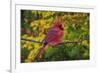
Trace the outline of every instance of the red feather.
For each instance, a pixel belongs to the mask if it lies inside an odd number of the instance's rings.
[[[61,22],[60,18],[56,17],[56,18],[55,22],[54,22],[52,27],[51,27],[47,33],[47,34],[43,41],[44,43],[43,47],[41,47],[36,57],[39,58],[41,58],[42,54],[43,55],[45,48],[46,45],[55,45],[59,44],[62,40],[64,33],[64,28],[62,23]]]

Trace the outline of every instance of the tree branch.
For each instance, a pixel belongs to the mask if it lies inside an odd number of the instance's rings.
[[[62,42],[57,45],[68,44],[79,44],[83,41],[73,41],[75,42],[69,41],[65,41],[67,42]],[[22,38],[20,39],[22,40],[31,42],[40,43],[38,44],[43,44],[43,42],[33,40]]]

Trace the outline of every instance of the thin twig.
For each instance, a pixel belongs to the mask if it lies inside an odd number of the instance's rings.
[[[28,42],[33,42],[41,44],[43,44],[43,42],[41,42],[33,40],[22,38],[21,39],[21,40],[30,41]]]
[[[69,41],[65,41],[67,42],[63,42],[59,43],[59,45],[62,44],[80,44],[82,42],[80,41],[73,41],[75,42]]]

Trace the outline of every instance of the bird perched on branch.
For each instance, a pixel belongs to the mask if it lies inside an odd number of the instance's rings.
[[[36,56],[37,59],[40,59],[44,53],[45,51],[45,47],[48,45],[53,45],[53,46],[58,44],[61,43],[64,33],[64,27],[61,21],[60,17],[57,16],[52,26],[48,31],[45,38],[43,40],[43,45],[39,50],[39,51]]]

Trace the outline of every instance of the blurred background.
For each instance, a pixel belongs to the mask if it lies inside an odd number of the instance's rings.
[[[78,60],[88,60],[90,58],[89,51],[90,51],[89,46],[89,13],[72,12],[62,12],[46,11],[30,10],[21,10],[21,38],[32,40],[38,41],[41,42],[44,38],[49,29],[52,25],[54,21],[56,16],[60,16],[62,21],[62,23],[64,26],[64,36],[63,41],[66,42],[66,41],[68,42],[83,41],[79,44],[72,43],[66,44],[64,44],[56,46],[47,46],[44,54],[41,60],[37,60],[35,57],[39,50],[39,49],[42,45],[38,43],[28,41],[24,40],[21,40],[21,62],[24,63],[35,62],[54,61],[61,61]]]

